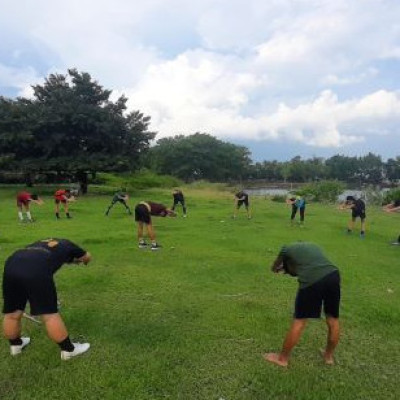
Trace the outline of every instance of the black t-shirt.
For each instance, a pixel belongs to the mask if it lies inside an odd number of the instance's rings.
[[[354,204],[352,208],[356,211],[360,213],[363,212],[365,212],[365,204],[363,200],[359,199],[358,199],[352,204]]]
[[[247,202],[248,200],[248,194],[242,191],[240,192],[239,192],[234,196],[240,201],[242,201]]]
[[[183,202],[184,200],[184,196],[182,192],[180,191],[177,191],[173,192],[174,203],[175,202]]]
[[[24,249],[16,252],[29,252],[30,263],[34,263],[43,264],[50,268],[53,274],[65,263],[71,263],[75,259],[83,257],[86,253],[86,251],[67,239],[57,239],[47,239],[35,242],[29,245]]]

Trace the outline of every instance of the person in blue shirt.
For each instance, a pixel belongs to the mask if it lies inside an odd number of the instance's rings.
[[[291,224],[293,225],[297,212],[299,209],[300,217],[300,224],[304,226],[305,213],[306,203],[305,199],[301,196],[291,196],[293,197],[288,198],[286,202],[288,204],[292,206],[292,210],[290,220],[291,218]]]

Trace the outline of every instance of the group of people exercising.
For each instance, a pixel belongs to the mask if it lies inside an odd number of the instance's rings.
[[[58,309],[57,293],[53,277],[63,264],[75,263],[87,265],[91,260],[91,253],[66,239],[50,238],[35,242],[15,252],[6,260],[3,277],[3,327],[4,335],[9,342],[11,355],[16,356],[30,343],[30,337],[22,337],[21,322],[28,301],[31,314],[42,318],[48,335],[60,348],[62,360],[67,360],[84,353],[90,348],[90,343],[74,343],[70,340],[68,332]],[[296,242],[282,248],[272,265],[272,272],[277,273],[284,273],[298,278],[299,284],[294,306],[294,317],[290,328],[286,335],[280,352],[264,354],[264,360],[285,368],[288,364],[292,349],[298,342],[309,318],[320,318],[323,309],[326,317],[327,331],[327,342],[322,354],[325,364],[330,365],[334,364],[333,354],[339,341],[340,274],[337,267],[326,257],[318,246],[312,243]],[[135,219],[138,225],[138,240],[139,248],[144,248],[148,246],[144,239],[144,226],[151,241],[151,250],[159,250],[151,220],[151,216],[176,216],[175,207],[180,203],[186,218],[186,207],[183,192],[177,189],[173,194],[174,203],[170,209],[162,204],[149,201],[139,202],[135,208]],[[362,200],[349,196],[341,207],[352,209],[352,217],[347,231],[353,231],[355,219],[359,217],[361,221],[361,236],[365,235],[365,204]],[[18,217],[22,220],[22,207],[25,208],[28,220],[32,220],[29,209],[29,202],[41,202],[39,197],[22,191],[17,197]],[[300,197],[291,197],[286,202],[292,206],[291,222],[300,210],[300,224],[304,223],[305,211],[305,200]],[[247,212],[247,217],[251,219],[249,196],[243,190],[235,194],[235,205],[233,217],[236,218],[238,209],[244,204]],[[56,217],[59,218],[59,204],[67,205],[71,195],[66,191],[60,190],[55,193]],[[106,215],[117,202],[122,203],[129,214],[132,214],[127,202],[128,194],[119,191],[113,198]],[[391,212],[400,210],[400,201],[385,207],[385,211]],[[68,208],[64,211],[69,218]]]

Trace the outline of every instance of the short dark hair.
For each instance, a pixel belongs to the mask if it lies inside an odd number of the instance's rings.
[[[354,196],[347,196],[346,198],[346,202],[354,202],[355,200]]]
[[[32,194],[31,197],[33,200],[38,200],[39,196],[36,194]]]

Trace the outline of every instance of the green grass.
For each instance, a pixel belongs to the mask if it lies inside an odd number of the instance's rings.
[[[32,343],[22,355],[11,358],[6,340],[0,340],[0,396],[1,400],[32,399],[206,399],[245,400],[290,399],[395,399],[399,398],[400,320],[400,277],[399,248],[387,244],[400,233],[398,228],[400,215],[387,215],[376,209],[368,209],[368,232],[364,241],[355,233],[349,237],[344,233],[349,213],[337,211],[333,206],[308,204],[305,228],[290,227],[288,222],[290,210],[284,205],[260,198],[252,198],[254,218],[248,221],[242,209],[237,220],[230,219],[233,202],[231,194],[215,190],[186,189],[189,218],[154,218],[156,231],[163,249],[156,253],[137,249],[136,230],[133,220],[117,204],[108,218],[103,215],[111,197],[89,196],[70,205],[74,220],[53,220],[53,201],[49,197],[42,207],[31,207],[37,223],[22,225],[17,222],[13,190],[0,189],[0,258],[2,263],[14,250],[35,240],[52,236],[69,238],[90,251],[95,259],[88,267],[63,267],[55,276],[62,307],[61,311],[73,339],[88,340],[93,347],[86,355],[68,362],[61,362],[58,347],[47,338],[43,327],[24,320],[22,331],[32,337]],[[336,354],[337,366],[323,366],[318,350],[325,342],[325,324],[320,321],[310,322],[287,371],[266,363],[262,357],[263,352],[279,350],[290,321],[297,284],[294,278],[271,274],[269,267],[282,244],[298,240],[313,241],[322,246],[328,256],[341,269],[343,298],[341,311],[342,337]],[[170,191],[155,190],[134,196],[130,203],[150,199],[171,204]]]

